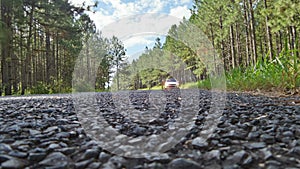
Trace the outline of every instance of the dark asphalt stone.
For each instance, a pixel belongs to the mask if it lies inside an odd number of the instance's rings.
[[[293,137],[294,136],[293,132],[289,131],[286,131],[282,133],[283,136],[288,137]]]
[[[266,143],[262,142],[253,142],[251,143],[247,143],[245,146],[250,149],[253,150],[254,149],[258,149],[265,148],[266,147]]]
[[[28,145],[21,145],[17,147],[18,152],[19,151],[26,152],[30,150],[30,146]]]
[[[69,138],[70,137],[70,133],[66,132],[60,132],[56,134],[56,137],[60,139],[61,138]]]
[[[9,160],[2,163],[1,162],[1,166],[3,169],[7,169],[10,168],[8,169],[20,168],[24,168],[29,164],[28,161],[26,161],[22,159],[12,158],[14,159],[9,159]]]
[[[0,168],[7,169],[15,169],[24,168],[30,163],[26,160],[14,157],[8,156],[5,157],[8,158],[4,161],[0,163],[2,164],[0,165],[1,167]],[[3,159],[3,155],[1,158],[0,156],[0,160],[2,161],[1,159]]]
[[[214,164],[209,164],[203,167],[203,169],[222,169],[222,166],[221,165],[217,163],[212,163]]]
[[[28,158],[28,160],[32,163],[38,162],[44,159],[46,156],[47,155],[46,152],[42,152],[44,153],[29,153]]]
[[[52,126],[50,127],[49,127],[45,130],[42,132],[45,133],[55,132],[59,130],[58,126]]]
[[[62,147],[58,144],[53,143],[49,145],[48,148],[49,150],[58,149]]]
[[[274,166],[278,167],[281,166],[281,162],[273,160],[267,160],[266,163],[267,167],[268,166],[276,167]]]
[[[57,151],[61,152],[66,155],[69,155],[73,154],[76,150],[76,148],[74,147],[67,147],[59,149]]]
[[[204,157],[204,159],[209,160],[218,159],[219,161],[221,153],[220,150],[212,150],[208,152],[207,152],[203,155]]]
[[[0,146],[0,152],[8,152],[12,151],[12,149],[10,145],[8,144],[1,143]]]
[[[74,137],[78,136],[77,132],[75,131],[70,131],[69,134],[70,139],[71,138],[76,138]]]
[[[196,162],[192,160],[183,158],[178,158],[173,160],[168,164],[168,168],[171,169],[185,169],[183,168],[190,169],[198,169],[202,167]]]
[[[7,133],[14,132],[20,132],[21,131],[21,127],[19,125],[15,124],[16,125],[7,126],[9,127],[5,128],[5,132],[9,132]]]
[[[205,141],[207,140],[200,137],[198,137],[194,139],[193,138],[192,145],[198,148],[203,148],[208,146],[208,143]]]
[[[263,148],[265,149],[260,149],[259,151],[261,154],[261,158],[265,159],[263,160],[268,160],[271,156],[272,158],[272,152],[267,148]]]
[[[83,158],[86,159],[95,158],[99,156],[99,150],[95,149],[88,149],[88,151],[87,149],[83,155]]]
[[[240,151],[235,153],[231,156],[229,156],[226,160],[230,161],[234,164],[238,163],[242,163],[242,159],[246,157],[247,156],[247,152],[243,150]]]
[[[248,137],[249,140],[256,140],[260,135],[260,133],[258,132],[253,131],[255,132],[249,132]]]
[[[41,134],[41,131],[30,129],[29,131],[30,135],[34,136],[37,135]]]
[[[234,164],[229,161],[225,161],[222,163],[223,169],[238,169],[242,167],[237,164]],[[211,169],[213,169],[212,167]]]
[[[99,169],[101,167],[101,163],[99,162],[93,162],[89,164],[87,168],[90,169]]]
[[[112,156],[108,161],[107,163],[103,164],[103,168],[121,168],[126,166],[127,162],[125,158],[117,156]]]
[[[75,163],[75,168],[78,169],[82,169],[87,168],[87,166],[94,160],[92,159],[88,159],[90,160],[86,160],[78,162]]]
[[[296,154],[300,156],[300,146],[298,146],[293,148],[292,147],[291,152]]]
[[[19,152],[21,151],[12,150],[14,151],[11,151],[7,154],[14,157],[22,158],[26,158],[28,154],[29,153],[23,152]]]
[[[165,167],[160,163],[156,162],[152,162],[152,163],[146,165],[146,168],[153,169],[163,169],[167,167]]]
[[[46,149],[37,147],[35,148],[30,150],[29,152],[36,153],[45,153],[48,151]]]
[[[249,166],[253,161],[253,160],[252,156],[248,155],[242,162],[242,166],[243,164],[246,168],[248,164]]]
[[[45,167],[47,166],[61,168],[61,167],[68,168],[70,165],[70,160],[71,162],[70,158],[59,152],[53,152],[51,153],[45,157],[45,159],[39,162],[39,164],[45,166]]]
[[[104,152],[102,152],[98,155],[100,156],[98,157],[101,162],[104,162],[108,161],[111,156],[111,155]]]
[[[146,128],[137,126],[133,129],[132,133],[136,135],[142,135],[147,131]]]
[[[263,141],[268,144],[272,144],[275,143],[276,139],[275,141],[275,137],[268,134],[262,134],[260,137],[262,140]]]

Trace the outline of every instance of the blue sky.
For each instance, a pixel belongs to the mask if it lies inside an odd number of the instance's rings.
[[[168,15],[181,19],[184,17],[189,19],[190,13],[189,9],[192,8],[193,0],[98,0],[99,4],[95,12],[88,12],[89,16],[95,23],[98,30],[104,30],[108,25],[112,24],[117,21],[130,16],[139,15],[147,13],[156,13]],[[155,44],[155,39],[159,36],[164,42],[164,36],[152,34],[153,35],[146,34],[140,35],[132,36],[123,41],[124,45],[127,50],[127,56],[136,58],[142,52],[143,52],[146,46],[151,47]],[[93,4],[93,0],[69,0],[72,4],[76,5],[80,5],[84,2],[87,4]],[[176,23],[169,24],[170,28],[172,24],[178,24]]]

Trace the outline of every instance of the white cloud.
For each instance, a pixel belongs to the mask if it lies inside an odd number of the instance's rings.
[[[163,9],[167,4],[166,1],[158,0],[148,0],[150,10],[146,12],[153,13],[159,13],[164,12]]]
[[[84,2],[85,4],[86,5],[94,5],[94,4],[93,0],[69,0],[69,2],[73,5],[77,6],[81,6]]]
[[[125,3],[120,0],[103,0],[104,3],[108,5],[111,5],[111,9],[110,10],[114,11],[113,14],[116,18],[118,18],[126,16],[133,15],[141,13],[156,12],[162,12],[165,3],[163,2],[165,1],[157,0],[137,0]]]
[[[179,6],[170,10],[170,15],[180,18],[180,19],[184,17],[187,18],[188,18],[192,15],[191,14],[187,6]]]
[[[187,4],[191,2],[191,0],[178,0],[179,2],[179,4],[183,5]]]
[[[152,44],[154,40],[157,36],[136,36],[129,38],[123,41],[124,43],[125,48],[129,48],[133,47],[137,45],[148,46]]]
[[[108,25],[101,29],[102,32],[105,37],[111,37],[114,35],[120,38],[121,39],[125,39],[129,37],[135,36],[148,35],[166,35],[172,25],[178,23],[182,20],[178,18],[173,16],[160,14],[156,14],[151,14],[137,15],[130,17],[124,18],[118,21]]]
[[[87,12],[88,14],[95,23],[98,30],[102,30],[104,28],[111,27],[110,23],[115,23],[119,20],[125,18],[129,16],[134,16],[139,14],[152,13],[160,13],[173,16],[180,19],[184,17],[189,18],[191,14],[188,7],[192,0],[132,0],[129,2],[125,2],[121,0],[100,0],[97,12]],[[142,47],[149,46],[153,43],[154,38],[150,40],[149,36],[137,36],[123,40],[125,48],[132,48],[137,45]],[[166,32],[172,24],[176,24],[178,23],[176,19],[173,19],[177,22],[171,24],[172,19],[162,20],[161,18],[160,23],[155,22],[156,24],[152,25],[148,24],[142,25],[145,27],[157,27],[160,29],[166,29]],[[69,0],[72,4],[81,5],[84,1],[86,5],[87,4],[93,4],[93,0]],[[137,32],[142,31],[140,29],[145,29],[140,27],[141,26],[133,26],[129,32]],[[126,31],[128,32],[127,28],[123,28],[118,27],[116,31],[122,34],[122,31]],[[151,19],[149,21],[145,21],[144,19],[142,23],[148,22],[152,24]],[[152,18],[153,19],[157,18]]]
[[[100,30],[106,25],[128,16],[147,13],[161,13],[168,14],[172,15],[181,19],[184,15],[186,18],[190,18],[190,13],[187,4],[192,2],[189,0],[137,0],[133,0],[129,2],[124,2],[121,0],[100,0],[99,8],[96,13],[88,12],[91,18],[95,23],[98,29]],[[72,4],[81,5],[84,1],[86,5],[87,4],[94,4],[93,0],[69,0]],[[105,8],[101,8],[101,3],[109,6]]]
[[[102,12],[97,12],[95,13],[91,12],[87,12],[91,19],[95,22],[97,29],[101,30],[104,26],[112,23],[116,21],[117,20],[114,16],[110,15],[107,15]]]

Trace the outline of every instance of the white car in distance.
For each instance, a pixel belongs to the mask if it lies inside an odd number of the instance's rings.
[[[170,89],[179,88],[179,82],[174,78],[168,78],[170,79],[166,79],[164,82],[164,86],[163,84],[165,90],[166,88],[167,90]]]

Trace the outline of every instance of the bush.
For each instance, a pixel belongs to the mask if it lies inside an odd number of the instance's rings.
[[[239,90],[246,91],[259,89],[268,91],[271,90],[280,90],[282,91],[291,90],[295,91],[299,87],[300,81],[298,77],[299,73],[299,58],[296,57],[296,51],[291,51],[285,50],[280,53],[280,56],[271,61],[265,61],[259,60],[254,67],[249,67],[244,69],[240,68],[233,69],[233,70],[226,74],[227,81],[227,85],[228,89],[233,90]]]
[[[28,94],[49,94],[50,90],[48,85],[42,82],[37,82],[37,85],[26,90],[25,92],[26,96]]]

